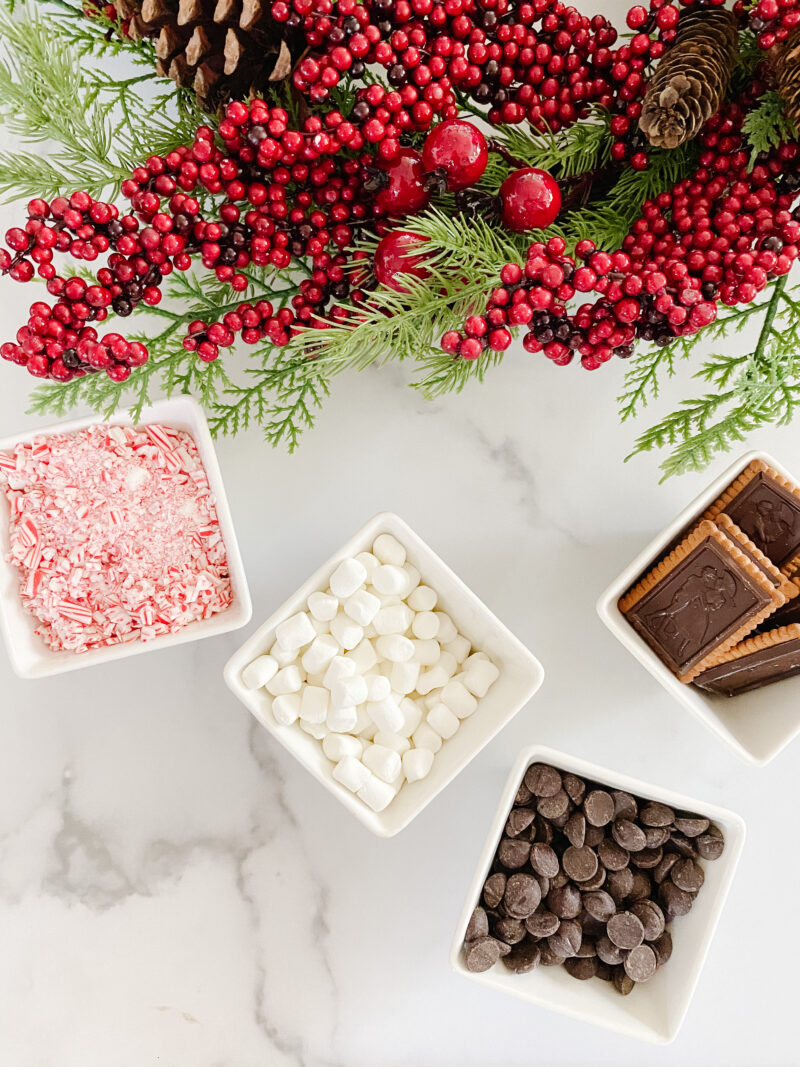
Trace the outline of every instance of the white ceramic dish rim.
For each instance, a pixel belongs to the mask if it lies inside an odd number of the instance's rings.
[[[230,690],[248,709],[258,722],[274,736],[321,784],[371,831],[380,837],[391,837],[406,827],[467,765],[508,723],[532,698],[544,681],[544,668],[534,654],[512,633],[404,520],[392,512],[382,512],[373,516],[344,544],[313,572],[295,593],[285,600],[230,658],[224,669],[225,680]],[[330,777],[321,773],[290,746],[287,730],[262,716],[252,693],[239,681],[242,669],[273,642],[275,628],[286,617],[304,608],[309,594],[325,586],[334,568],[341,559],[369,549],[376,536],[384,530],[391,533],[433,570],[447,576],[457,589],[462,601],[470,604],[490,623],[500,639],[514,654],[520,667],[529,674],[528,682],[506,714],[496,718],[478,746],[457,764],[437,787],[423,792],[420,802],[400,823],[389,822],[392,804],[383,812],[375,813],[357,797]],[[422,566],[423,578],[436,585],[435,575],[426,575]],[[451,614],[458,626],[457,609],[451,609]],[[427,778],[413,787],[427,785]]]
[[[529,1003],[639,1039],[658,1044],[668,1044],[675,1039],[686,1016],[739,863],[746,836],[746,825],[739,815],[731,811],[664,788],[543,745],[534,744],[521,751],[509,774],[477,864],[455,932],[450,954],[451,967],[459,974],[508,995],[513,995]],[[562,770],[616,789],[624,790],[639,796],[664,803],[676,809],[696,812],[722,826],[725,833],[726,869],[716,895],[711,915],[700,940],[690,982],[685,987],[685,997],[671,1027],[665,1032],[637,1029],[596,1017],[566,1002],[555,1005],[551,999],[535,995],[527,987],[511,988],[493,976],[495,968],[483,973],[469,972],[462,960],[463,937],[472,912],[479,901],[482,888],[518,788],[527,767],[538,761],[548,763]]]
[[[798,713],[794,726],[763,755],[757,755],[744,745],[724,724],[715,709],[729,698],[708,696],[697,688],[680,682],[623,616],[617,606],[620,598],[687,525],[697,520],[743,470],[754,460],[761,460],[791,481],[797,481],[779,462],[766,452],[754,450],[746,453],[735,461],[689,504],[663,532],[656,536],[606,589],[598,599],[596,607],[601,619],[617,638],[662,685],[707,728],[731,747],[740,758],[756,766],[764,766],[778,755],[800,732],[800,700],[797,701]],[[746,695],[733,699],[744,700]]]
[[[232,517],[216,452],[203,410],[195,400],[187,395],[157,401],[144,408],[135,421],[127,410],[104,419],[97,414],[49,425],[35,427],[0,439],[0,451],[13,450],[14,446],[41,436],[78,431],[93,425],[138,425],[161,423],[189,431],[197,446],[215,498],[220,528],[225,544],[234,596],[234,601],[228,610],[205,620],[194,622],[177,633],[161,636],[146,642],[136,641],[78,654],[51,651],[42,641],[40,653],[32,664],[26,665],[22,662],[17,635],[22,624],[16,617],[25,610],[18,603],[11,607],[10,596],[17,597],[18,572],[4,558],[8,545],[8,507],[4,494],[0,493],[0,583],[4,591],[0,598],[0,628],[12,668],[19,677],[28,679],[46,677],[190,642],[237,629],[247,624],[252,614],[252,603]],[[24,613],[31,630],[36,623]]]

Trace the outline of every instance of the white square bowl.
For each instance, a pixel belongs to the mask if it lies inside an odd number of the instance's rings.
[[[659,534],[611,584],[596,602],[599,616],[617,638],[675,698],[746,761],[761,766],[773,759],[800,731],[800,680],[791,678],[749,693],[728,697],[707,693],[695,686],[681,683],[626,619],[618,607],[619,600],[685,530],[702,516],[708,508],[753,460],[762,460],[789,480],[795,480],[777,461],[764,452],[752,451],[739,458],[684,510],[669,527]]]
[[[533,1004],[649,1042],[665,1044],[675,1039],[686,1014],[739,861],[746,833],[744,821],[732,812],[650,784],[547,747],[535,745],[523,750],[510,773],[480,859],[459,921],[451,951],[451,965],[459,973],[490,988],[513,995]],[[577,981],[562,966],[538,967],[526,974],[512,974],[499,963],[485,973],[468,972],[463,957],[463,939],[473,909],[477,906],[518,787],[529,765],[539,761],[614,789],[621,789],[643,798],[664,803],[675,809],[696,813],[715,822],[724,833],[725,847],[720,859],[704,863],[705,881],[689,914],[676,920],[670,927],[673,937],[673,955],[652,979],[622,997],[610,982],[598,980]]]
[[[207,619],[191,623],[175,634],[160,636],[148,641],[139,640],[80,653],[52,651],[35,632],[37,620],[25,610],[18,592],[20,572],[6,560],[9,549],[9,505],[4,493],[0,491],[0,626],[12,668],[22,678],[40,678],[193,641],[234,630],[247,624],[252,614],[252,604],[219,466],[204,413],[194,400],[186,396],[157,402],[143,411],[136,424],[159,423],[188,432],[195,441],[215,499],[220,528],[225,544],[234,598],[230,608]],[[95,416],[34,429],[0,439],[0,451],[10,451],[19,443],[56,433],[70,433],[101,423],[130,426],[134,424],[128,414],[120,413],[105,420]]]
[[[528,702],[542,683],[545,671],[532,653],[515,637],[402,519],[391,513],[380,513],[370,520],[299,588],[235,653],[224,668],[227,685],[256,718],[305,768],[372,832],[389,838],[407,826],[430,802],[508,722]],[[440,607],[450,615],[459,632],[470,640],[474,649],[486,652],[501,672],[473,715],[463,721],[457,733],[443,744],[426,779],[404,785],[384,811],[376,813],[332,777],[333,765],[324,755],[321,743],[306,733],[297,725],[279,725],[273,717],[268,696],[261,690],[247,690],[241,682],[241,672],[252,660],[272,647],[276,628],[282,620],[306,608],[307,597],[314,591],[325,588],[334,569],[342,559],[370,550],[376,536],[389,532],[406,548],[408,560],[420,571],[423,581],[438,593]]]

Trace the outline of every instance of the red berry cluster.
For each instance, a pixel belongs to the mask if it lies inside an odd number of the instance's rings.
[[[748,15],[750,27],[756,35],[758,46],[765,50],[772,48],[775,44],[786,40],[791,30],[800,24],[800,10],[796,0],[759,0],[753,5],[747,4],[742,0],[737,0],[734,10],[743,15]]]
[[[740,136],[744,113],[738,105],[729,105],[708,123],[701,136],[702,151],[695,174],[643,205],[642,213],[619,250],[608,254],[587,240],[578,243],[575,259],[566,255],[562,238],[531,245],[525,267],[508,263],[501,275],[502,285],[491,294],[486,313],[468,317],[462,333],[450,330],[442,339],[443,350],[473,360],[486,350],[503,351],[510,342],[509,328],[528,326],[524,344],[530,352],[542,351],[559,366],[571,362],[577,352],[585,369],[596,369],[615,354],[628,357],[637,338],[666,345],[677,336],[694,333],[715,320],[719,301],[729,305],[752,301],[773,277],[788,273],[800,250],[800,209],[791,210],[800,188],[796,167],[800,149],[796,143],[782,145],[748,171],[748,156]],[[578,292],[599,294],[597,299],[570,312],[566,303]]]

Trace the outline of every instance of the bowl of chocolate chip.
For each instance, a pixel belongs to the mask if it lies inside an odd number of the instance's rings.
[[[746,761],[762,766],[775,757],[800,731],[800,484],[772,457],[761,451],[745,454],[702,493],[614,580],[597,602],[599,616],[616,637],[675,698]]]
[[[537,1005],[654,1043],[668,1043],[676,1037],[690,1003],[744,845],[745,827],[739,815],[542,746],[524,749],[510,774],[466,900],[453,943],[451,961],[457,973]]]

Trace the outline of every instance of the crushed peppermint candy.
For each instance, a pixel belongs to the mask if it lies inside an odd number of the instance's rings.
[[[36,631],[52,650],[77,652],[164,635],[228,609],[233,599],[225,546],[219,526],[214,497],[194,440],[188,433],[157,424],[137,428],[98,425],[72,433],[41,436],[0,455],[0,485],[10,506],[10,551],[7,558],[20,572],[20,595],[26,608],[41,624]]]

